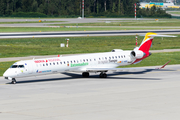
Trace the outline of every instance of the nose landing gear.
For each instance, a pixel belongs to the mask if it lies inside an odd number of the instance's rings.
[[[12,82],[10,83],[15,84],[16,84],[16,79],[14,78],[12,78]]]

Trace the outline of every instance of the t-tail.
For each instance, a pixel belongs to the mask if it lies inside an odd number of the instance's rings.
[[[131,52],[131,56],[132,56],[134,60],[133,64],[139,63],[141,61],[147,57],[149,57],[151,54],[149,51],[152,44],[153,38],[156,37],[175,37],[177,36],[163,35],[159,35],[155,33],[149,32],[147,33],[146,34],[140,46],[136,48]]]

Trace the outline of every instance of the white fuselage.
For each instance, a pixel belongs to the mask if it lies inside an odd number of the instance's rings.
[[[97,53],[90,54],[76,55],[65,57],[58,57],[42,59],[37,59],[22,61],[17,62],[13,64],[11,68],[10,68],[5,72],[3,76],[6,77],[11,80],[11,78],[16,78],[28,76],[35,76],[45,74],[57,73],[64,72],[72,72],[70,71],[79,72],[102,72],[100,71],[87,71],[87,68],[115,68],[118,66],[123,66],[131,64],[136,60],[134,59],[132,59],[130,55],[131,51],[119,51],[115,52]]]

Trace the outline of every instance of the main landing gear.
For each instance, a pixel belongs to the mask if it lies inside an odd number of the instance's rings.
[[[82,75],[84,77],[89,77],[89,72],[83,72]]]
[[[99,76],[101,78],[107,78],[107,74],[105,72],[101,72]]]
[[[106,72],[101,72],[99,76],[101,78],[107,78],[107,76]],[[82,75],[84,77],[89,77],[89,72],[83,72]]]
[[[12,78],[12,82],[10,83],[15,84],[16,84],[16,79],[14,78]]]

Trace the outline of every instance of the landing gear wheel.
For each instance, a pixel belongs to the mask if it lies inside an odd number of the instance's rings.
[[[107,74],[105,73],[100,73],[99,77],[102,78],[107,78]]]
[[[89,72],[83,72],[82,75],[84,77],[89,77]]]
[[[13,78],[11,83],[14,84],[16,84],[16,80],[17,79]]]

